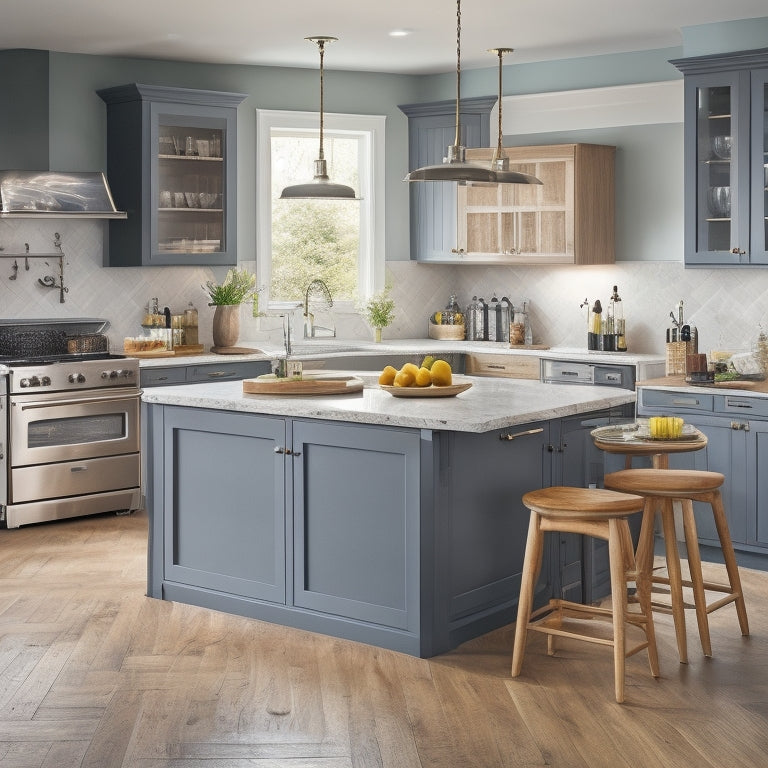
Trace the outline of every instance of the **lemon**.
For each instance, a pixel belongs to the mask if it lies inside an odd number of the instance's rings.
[[[430,370],[426,367],[420,367],[415,377],[415,385],[418,387],[426,387],[431,385],[432,381],[431,374]]]
[[[438,359],[432,365],[430,371],[432,384],[436,386],[447,386],[452,384],[452,371],[448,362]]]
[[[379,377],[378,383],[384,385],[390,386],[393,385],[394,381],[397,371],[393,366],[387,365],[383,370]]]
[[[439,325],[442,321],[442,312],[438,312],[433,313],[433,318],[432,318],[434,323]]]
[[[409,362],[404,364],[400,370],[403,372],[408,372],[415,378],[416,374],[419,370],[419,366]]]
[[[434,364],[435,358],[431,355],[425,357],[421,363],[421,367],[426,368],[427,370],[431,369],[433,362]]]
[[[396,375],[394,379],[394,387],[411,387],[415,382],[415,375],[412,371],[401,369]]]

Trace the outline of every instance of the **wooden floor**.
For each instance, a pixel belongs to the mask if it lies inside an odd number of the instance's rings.
[[[133,768],[348,768],[488,768],[546,766],[560,768],[755,768],[768,765],[768,573],[742,570],[753,636],[741,638],[732,605],[711,615],[714,659],[702,658],[693,616],[689,614],[690,665],[679,665],[670,616],[656,617],[663,677],[654,681],[642,653],[627,662],[627,704],[614,703],[611,650],[571,641],[554,657],[546,657],[544,636],[532,632],[521,678],[508,677],[514,627],[505,628],[429,661],[366,646],[145,597],[146,515],[141,513],[128,517],[104,516],[0,532],[0,766],[6,768],[128,767]],[[710,577],[720,572],[720,566],[706,566]]]

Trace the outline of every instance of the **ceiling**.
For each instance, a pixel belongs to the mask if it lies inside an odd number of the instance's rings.
[[[410,74],[427,74],[456,71],[456,4],[451,0],[323,0],[132,0],[123,3],[112,0],[19,0],[3,3],[0,48],[27,48],[90,54],[255,65],[315,67],[318,62],[317,48],[302,39],[311,35],[335,35],[340,41],[326,51],[326,68]],[[465,0],[461,10],[461,63],[463,68],[491,67],[497,61],[486,49],[493,47],[512,47],[516,51],[504,61],[509,64],[680,46],[682,27],[767,16],[765,0],[533,0]],[[392,30],[407,30],[410,34],[393,38]]]

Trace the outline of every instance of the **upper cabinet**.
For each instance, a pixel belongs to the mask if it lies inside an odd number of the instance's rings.
[[[685,265],[768,265],[768,69],[768,49],[757,50],[676,60],[672,62],[685,76],[684,94],[685,232]]]
[[[583,144],[566,144],[525,147],[506,147],[505,152],[510,161],[510,169],[535,176],[542,181],[542,185],[512,184],[459,186],[457,198],[457,226],[456,249],[458,262],[520,264],[610,264],[615,260],[615,203],[614,170],[615,146]],[[467,160],[476,163],[490,163],[494,149],[475,149],[467,151]]]
[[[246,97],[242,94],[131,84],[98,91],[98,95],[107,103],[107,173],[116,205],[129,214],[126,220],[109,222],[109,245],[105,252],[105,266],[195,265],[236,265],[236,183],[237,107]]]
[[[455,261],[450,252],[456,247],[456,182],[415,182],[409,184],[410,204],[410,233],[411,259],[428,262]],[[452,100],[422,104],[400,105],[400,109],[408,116],[409,154],[409,170],[442,162],[448,147],[454,144],[456,127],[456,101]],[[464,147],[478,147],[488,144],[490,135],[490,112],[496,97],[479,97],[460,100],[461,141]]]

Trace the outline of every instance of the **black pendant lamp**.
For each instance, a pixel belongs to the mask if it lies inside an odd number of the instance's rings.
[[[324,126],[324,51],[326,43],[335,42],[338,38],[327,36],[316,36],[304,38],[318,45],[320,56],[320,120],[319,151],[318,158],[315,162],[315,171],[313,180],[306,183],[288,186],[283,189],[280,198],[287,199],[356,199],[356,194],[353,188],[342,184],[337,184],[330,181],[327,171],[327,166],[324,154],[323,134]]]
[[[541,184],[539,180],[532,176],[507,170],[499,170],[473,163],[466,162],[466,148],[460,144],[461,135],[460,114],[460,83],[461,67],[460,60],[461,22],[461,0],[457,0],[457,91],[455,121],[456,126],[454,144],[447,148],[447,154],[442,163],[419,168],[407,174],[404,180],[409,182],[428,181],[446,181],[467,184],[489,184],[508,183]]]

